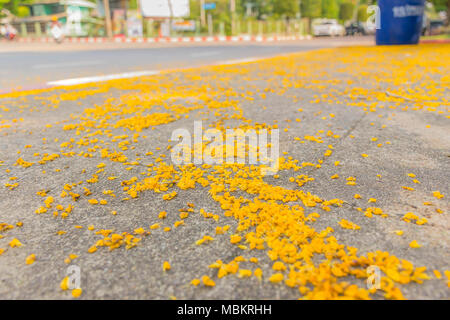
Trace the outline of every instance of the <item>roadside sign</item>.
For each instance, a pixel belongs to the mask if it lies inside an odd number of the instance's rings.
[[[195,31],[196,27],[195,21],[193,20],[182,20],[178,21],[172,21],[172,30],[177,31]]]
[[[144,17],[165,18],[170,18],[171,16],[177,18],[185,17],[190,15],[190,11],[189,0],[140,0],[142,14]]]
[[[140,14],[137,10],[128,10],[127,13],[127,31],[128,37],[142,37],[143,33],[143,29],[142,18]]]
[[[204,7],[204,10],[212,10],[216,8],[216,3],[205,3],[203,7]]]

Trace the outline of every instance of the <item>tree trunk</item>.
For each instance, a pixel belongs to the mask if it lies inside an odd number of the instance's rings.
[[[169,37],[172,36],[172,28],[173,12],[172,1],[170,0],[168,0],[168,4],[170,13],[169,24]]]
[[[449,26],[450,24],[450,0],[448,0],[447,3],[447,18],[446,25]]]
[[[108,38],[112,38],[112,29],[111,16],[109,4],[109,0],[103,0],[105,15],[105,27],[107,35]]]

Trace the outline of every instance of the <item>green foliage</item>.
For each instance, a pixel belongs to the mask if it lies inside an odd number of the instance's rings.
[[[268,16],[276,15],[275,8],[276,10],[275,0],[241,0],[240,3],[239,7],[241,8],[240,12],[242,17],[243,16],[244,16],[246,12],[246,8],[245,4],[247,3],[251,3],[253,4],[252,11],[256,16],[259,19],[265,18]],[[238,7],[238,4],[235,5]]]
[[[19,6],[17,12],[17,16],[20,17],[26,17],[30,15],[30,11],[29,7],[23,6]]]
[[[337,19],[339,16],[339,5],[338,0],[322,0],[322,17],[333,19]]]
[[[20,10],[22,14],[23,12],[24,14],[23,9],[18,9],[22,7],[21,5],[24,4],[32,3],[35,1],[31,0],[0,0],[0,9],[4,8],[8,10],[14,15],[18,15]]]
[[[300,6],[299,5],[299,1],[297,0],[273,0],[273,13],[280,17],[284,17],[282,16],[293,18],[299,13]]]
[[[448,0],[432,0],[429,2],[433,3],[434,6],[437,12],[442,11],[446,11],[450,6],[450,1]]]
[[[190,0],[190,17],[188,18],[195,19],[200,17],[200,1],[198,0]]]
[[[137,1],[139,0],[129,0],[128,8],[132,10],[136,10],[138,6],[137,5]]]
[[[301,5],[301,13],[303,17],[312,18],[317,18],[321,17],[322,11],[322,0],[302,0]]]
[[[368,17],[367,10],[368,6],[366,5],[360,5],[358,9],[357,16],[357,20],[360,21],[367,21]]]

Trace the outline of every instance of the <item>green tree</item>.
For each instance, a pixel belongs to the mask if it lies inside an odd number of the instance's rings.
[[[301,16],[307,18],[308,20],[308,31],[306,32],[311,32],[312,28],[312,19],[321,17],[322,11],[322,0],[302,0],[301,3]]]
[[[297,0],[273,0],[273,13],[278,16],[283,16],[293,18],[299,13],[300,6],[299,5],[299,1]]]
[[[367,10],[368,6],[366,5],[360,5],[358,9],[357,16],[357,20],[360,21],[367,21],[368,17]]]
[[[129,0],[128,8],[132,10],[136,10],[138,6],[137,5],[137,1],[139,0]]]
[[[447,9],[450,5],[450,1],[448,0],[431,0],[430,2],[433,4],[437,12],[438,11],[446,11]]]
[[[317,18],[321,17],[322,11],[322,0],[302,0],[301,3],[301,13],[302,17],[311,18],[309,19]]]
[[[20,8],[22,4],[32,3],[34,1],[32,0],[0,0],[0,10],[4,8],[11,12],[14,15],[18,15],[19,11],[21,15],[24,12],[23,9],[18,9]]]
[[[447,13],[447,25],[449,25],[450,21],[450,0],[431,0],[437,12],[442,11],[446,11]]]
[[[26,17],[30,15],[30,11],[29,7],[25,6],[19,6],[17,12],[17,16],[20,17]]]
[[[322,17],[333,19],[337,19],[339,16],[339,5],[338,0],[322,0]]]
[[[251,3],[255,6],[254,7],[253,11],[256,12],[256,15],[258,19],[265,19],[266,17],[273,16],[274,14],[274,9],[275,1],[273,0],[253,0],[249,1],[246,1]]]

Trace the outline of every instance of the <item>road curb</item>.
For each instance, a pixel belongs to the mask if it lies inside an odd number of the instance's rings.
[[[424,39],[426,40],[421,40],[420,43],[426,43],[424,44],[433,43],[450,43],[450,39]]]
[[[138,38],[116,37],[112,39],[101,37],[94,37],[76,38],[68,37],[64,39],[64,43],[188,43],[211,42],[263,42],[286,41],[309,40],[313,38],[309,35],[303,36],[247,36],[205,36],[183,37],[144,37]],[[51,37],[35,38],[23,38],[19,37],[16,41],[27,43],[46,43],[55,41]],[[4,39],[0,42],[7,42]]]

